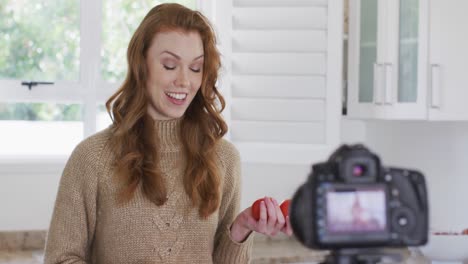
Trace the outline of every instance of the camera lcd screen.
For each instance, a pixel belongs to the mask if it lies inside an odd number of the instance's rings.
[[[326,228],[329,233],[340,233],[381,232],[386,230],[386,196],[384,188],[361,189],[357,188],[348,189],[342,190],[332,189],[327,192],[326,197],[327,202],[326,211]]]

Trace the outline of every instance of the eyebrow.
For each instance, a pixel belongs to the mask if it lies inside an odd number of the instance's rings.
[[[169,54],[173,56],[179,60],[182,58],[178,55],[170,51],[164,50],[166,51],[161,52],[161,54],[165,53]],[[204,54],[201,55],[193,59],[193,61],[198,60],[202,58],[203,58]]]

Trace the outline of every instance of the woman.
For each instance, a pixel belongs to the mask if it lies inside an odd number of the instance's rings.
[[[46,244],[45,263],[249,263],[253,231],[273,236],[280,230],[291,235],[291,230],[276,201],[267,198],[261,206],[260,221],[254,220],[249,207],[238,215],[240,195],[240,155],[231,143],[221,139],[228,129],[220,114],[225,104],[215,85],[220,64],[214,33],[206,18],[201,14],[177,4],[163,4],[152,9],[146,16],[130,41],[127,56],[129,67],[127,77],[121,88],[106,103],[114,123],[108,128],[86,139],[75,148],[63,172]]]

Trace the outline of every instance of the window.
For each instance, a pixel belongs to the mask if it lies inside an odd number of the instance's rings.
[[[81,102],[67,102],[58,100],[47,102],[42,98],[30,95],[40,90],[39,86],[31,86],[31,92],[25,96],[30,87],[21,85],[21,81],[46,81],[51,86],[55,86],[53,82],[60,81],[64,85],[58,85],[63,91],[74,86],[67,83],[77,83],[80,77],[80,4],[79,0],[54,2],[37,0],[1,0],[0,5],[0,61],[0,87],[2,91],[0,103],[0,155],[37,155],[46,154],[57,155],[69,153],[73,145],[83,138],[83,123]],[[43,92],[43,98],[52,92],[48,86],[48,92]],[[21,95],[14,90],[20,89],[25,95]]]
[[[161,1],[139,0],[79,0],[61,1],[33,0],[0,0],[0,88],[0,160],[14,156],[16,160],[34,157],[41,158],[46,157],[67,156],[82,139],[108,126],[110,121],[104,106],[106,100],[122,82],[126,73],[126,49],[132,34],[147,12],[155,5],[166,2],[177,2],[193,9],[200,5],[197,0]],[[208,6],[205,0],[204,7]]]
[[[2,33],[0,41],[0,79],[40,80],[44,81],[67,80],[77,81],[79,77],[80,19],[79,0],[57,2],[41,0],[1,0],[0,5],[0,29]]]

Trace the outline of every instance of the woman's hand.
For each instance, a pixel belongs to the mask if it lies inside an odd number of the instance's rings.
[[[231,226],[231,236],[235,241],[240,242],[244,241],[252,231],[264,234],[270,236],[274,236],[281,231],[289,236],[292,235],[292,231],[289,219],[289,216],[284,216],[277,201],[273,198],[265,197],[260,204],[260,217],[258,221],[253,217],[251,207],[247,208],[238,215]]]

